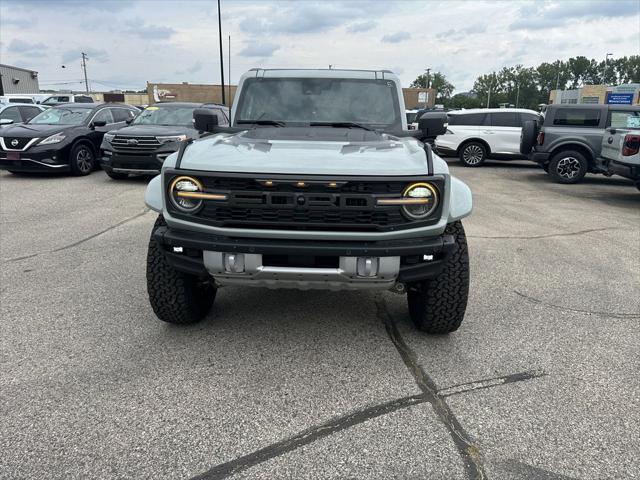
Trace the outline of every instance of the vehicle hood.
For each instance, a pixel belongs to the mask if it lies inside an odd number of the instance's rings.
[[[425,152],[420,143],[412,138],[399,138],[388,134],[352,129],[315,127],[311,128],[259,128],[234,134],[220,134],[193,142],[185,151],[181,163],[181,168],[196,170],[227,172],[245,172],[269,174],[402,176],[428,174],[428,169]],[[175,154],[164,163],[168,167],[175,164]]]
[[[20,138],[40,138],[67,131],[79,127],[76,125],[55,125],[33,124],[17,124],[15,125],[9,125],[1,130],[3,137]]]
[[[150,125],[132,125],[110,131],[109,134],[114,134],[130,136],[167,136],[180,135],[184,134],[193,138],[198,136],[196,130],[185,126],[172,126]]]

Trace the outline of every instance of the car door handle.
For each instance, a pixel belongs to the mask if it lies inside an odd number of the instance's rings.
[[[491,131],[484,130],[483,133],[486,134],[495,134],[493,133],[495,132]]]

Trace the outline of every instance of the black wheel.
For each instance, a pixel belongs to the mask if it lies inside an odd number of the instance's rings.
[[[124,173],[114,172],[110,169],[104,168],[105,173],[112,179],[115,180],[123,180],[128,178],[128,174]]]
[[[487,156],[487,152],[485,146],[478,142],[470,142],[463,145],[459,152],[459,158],[462,164],[468,167],[478,167],[482,165],[485,161]]]
[[[464,229],[461,222],[457,221],[448,225],[444,234],[453,235],[456,240],[457,249],[449,257],[442,272],[433,279],[408,285],[407,297],[410,317],[419,330],[432,334],[446,334],[457,330],[463,321],[467,304],[469,284],[469,261],[467,244]]]
[[[160,320],[175,324],[189,324],[198,322],[208,314],[215,299],[217,290],[211,277],[202,278],[175,270],[167,261],[161,247],[155,240],[152,233],[148,248],[146,277],[149,300],[154,312]],[[158,216],[152,231],[166,224],[162,216]]]
[[[520,153],[524,155],[528,155],[535,144],[536,144],[538,132],[538,122],[531,120],[524,122],[521,132],[520,141]]]
[[[588,163],[583,154],[577,151],[565,150],[554,155],[549,164],[548,173],[556,182],[566,184],[574,184],[580,182],[584,177],[588,170]]]
[[[95,166],[95,156],[90,146],[84,143],[79,143],[72,148],[69,159],[71,172],[73,175],[80,176],[84,176],[90,174],[93,170]]]

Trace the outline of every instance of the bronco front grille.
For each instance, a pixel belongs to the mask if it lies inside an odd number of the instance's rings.
[[[304,187],[298,187],[295,180],[274,180],[271,187],[264,186],[265,178],[252,178],[248,176],[205,176],[195,174],[202,183],[206,192],[225,193],[229,198],[225,201],[205,200],[202,207],[194,214],[188,215],[177,211],[168,203],[172,215],[188,220],[220,227],[258,229],[360,231],[385,231],[412,227],[418,224],[403,215],[400,207],[392,205],[384,206],[377,205],[378,198],[399,196],[413,179],[392,180],[342,179],[329,187],[330,179],[306,179]],[[436,222],[440,216],[435,212],[428,221],[418,222],[425,224]],[[165,177],[167,189],[174,175],[168,173]]]

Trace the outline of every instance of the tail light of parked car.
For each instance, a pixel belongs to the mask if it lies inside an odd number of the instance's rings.
[[[631,156],[637,154],[640,150],[640,135],[636,134],[630,134],[625,136],[623,149],[622,154],[624,156]]]
[[[539,145],[543,145],[544,141],[545,133],[541,131],[541,132],[538,133],[537,140],[537,144]]]

